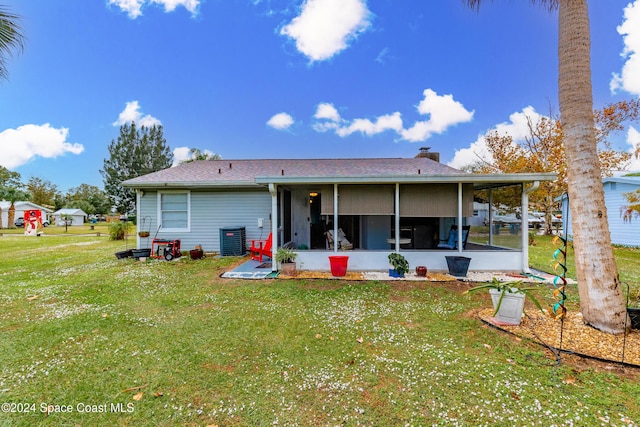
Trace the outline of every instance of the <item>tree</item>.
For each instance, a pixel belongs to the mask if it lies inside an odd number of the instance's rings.
[[[32,202],[39,205],[49,207],[55,206],[55,201],[56,197],[59,193],[57,186],[49,181],[36,177],[31,177],[27,184],[27,189],[30,193]]]
[[[6,168],[0,165],[0,200],[6,200],[12,202],[8,210],[8,222],[7,227],[12,228],[14,223],[15,208],[14,203],[20,199],[22,194],[24,194],[21,189],[25,186],[20,180],[20,174],[16,172],[10,171]],[[1,217],[2,210],[0,207],[0,219]],[[0,221],[0,228],[2,228],[2,221]],[[23,198],[26,199],[27,195]]]
[[[218,153],[213,153],[208,150],[201,151],[200,149],[196,148],[191,148],[189,152],[189,158],[180,162],[180,164],[188,163],[199,160],[218,160],[222,158]]]
[[[8,9],[4,6],[0,5],[0,80],[4,79],[8,79],[8,72],[6,66],[6,56],[11,55],[13,48],[22,51],[24,47],[24,40],[25,38],[21,31],[21,28],[18,24],[20,17],[8,11]]]
[[[626,307],[611,244],[600,169],[596,146],[596,137],[593,124],[593,102],[590,60],[590,30],[587,0],[531,0],[559,11],[559,29],[558,52],[559,60],[558,79],[560,112],[563,129],[563,142],[567,160],[566,171],[572,222],[575,262],[581,311],[585,323],[597,329],[610,333],[624,333],[628,318]],[[477,8],[483,0],[464,0],[469,6]]]
[[[511,136],[494,131],[488,134],[485,139],[491,159],[483,159],[473,167],[473,172],[486,173],[547,172],[557,172],[558,180],[540,183],[540,188],[529,196],[530,203],[533,208],[545,213],[545,234],[552,234],[552,216],[557,204],[556,199],[567,192],[567,164],[563,143],[563,129],[559,118],[543,117],[538,119],[527,116],[528,134],[520,144],[516,144]],[[631,154],[613,149],[608,137],[613,133],[621,131],[625,128],[622,123],[637,120],[640,115],[640,100],[619,101],[593,112],[599,160],[603,177],[612,176],[614,171],[623,169],[630,158]],[[493,197],[497,203],[509,206],[520,206],[520,194],[506,193],[511,199]]]
[[[86,184],[82,184],[78,187],[72,188],[67,192],[65,199],[65,207],[82,209],[84,211],[89,214],[106,214],[109,212],[111,205],[110,199],[104,191],[95,186]]]
[[[139,130],[133,121],[131,124],[125,124],[120,127],[120,134],[117,140],[113,140],[109,146],[110,158],[104,160],[104,168],[100,171],[103,177],[105,185],[105,190],[112,203],[120,213],[132,212],[135,208],[135,194],[133,190],[122,187],[122,181],[170,167],[173,161],[173,156],[163,135],[163,127],[154,125],[149,128],[142,126]]]

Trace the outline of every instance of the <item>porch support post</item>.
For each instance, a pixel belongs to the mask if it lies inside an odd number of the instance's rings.
[[[462,182],[458,182],[458,191],[457,206],[458,210],[457,215],[457,223],[458,221],[457,234],[458,232],[457,242],[459,242],[458,247],[458,252],[462,252],[463,248],[463,240],[462,238],[463,234],[462,225],[463,227],[462,220],[462,211],[463,193],[462,195],[463,190],[463,186]]]
[[[528,207],[529,193],[530,193],[538,189],[539,185],[539,181],[535,181],[531,187],[526,188],[524,182],[522,185],[522,189],[521,216],[522,220],[521,224],[522,236],[522,271],[525,273],[530,273],[530,269],[528,263],[528,256],[529,252],[528,247]]]
[[[493,220],[492,199],[492,188],[490,187],[488,191],[488,207],[489,211],[488,215],[489,235],[489,245],[493,247],[493,236],[494,238],[493,229],[494,229],[493,224]]]
[[[144,194],[145,193],[141,190],[136,190],[136,213],[137,219],[136,224],[137,232],[142,231],[140,228],[141,225],[140,218],[142,218],[141,213],[141,199]],[[138,232],[137,234],[136,232],[136,248],[142,249],[141,248],[141,239]],[[1,226],[1,222],[0,220],[0,224]]]
[[[275,260],[275,253],[278,247],[278,213],[277,192],[278,194],[277,184],[271,183],[269,185],[269,191],[271,195],[271,224],[272,246],[272,264],[271,268],[273,272],[277,271],[277,264]]]
[[[396,183],[395,186],[395,242],[395,252],[400,252],[400,214],[399,210],[400,202],[399,183]]]
[[[333,244],[334,246],[333,251],[336,252],[338,251],[338,243],[339,245],[338,237],[339,239],[338,232],[338,221],[339,217],[338,212],[338,184],[334,182],[334,190],[333,192],[334,198],[333,202],[334,206],[333,234]]]

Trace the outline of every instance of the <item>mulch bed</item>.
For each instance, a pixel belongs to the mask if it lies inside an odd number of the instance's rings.
[[[499,329],[513,334],[521,338],[528,338],[553,349],[599,360],[628,364],[640,368],[640,330],[633,330],[627,335],[614,335],[602,332],[584,324],[581,312],[568,312],[563,322],[537,310],[528,310],[520,325],[514,326],[498,325],[492,317],[494,310],[490,308],[478,311],[478,317],[486,323]]]

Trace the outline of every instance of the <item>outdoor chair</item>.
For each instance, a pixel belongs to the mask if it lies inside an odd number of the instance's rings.
[[[251,259],[256,261],[263,262],[263,256],[268,256],[266,257],[272,258],[272,235],[270,232],[266,240],[252,240],[251,245],[249,249],[251,255]]]
[[[450,230],[449,235],[447,240],[441,240],[437,247],[443,249],[458,249],[458,225],[452,225]],[[462,237],[463,243],[462,248],[465,250],[470,229],[470,226],[462,226]]]
[[[345,234],[340,227],[338,230],[338,249],[349,250],[353,249],[353,244],[348,241]],[[332,250],[334,246],[334,241],[333,230],[330,230],[325,233],[327,239],[328,245],[330,250]]]

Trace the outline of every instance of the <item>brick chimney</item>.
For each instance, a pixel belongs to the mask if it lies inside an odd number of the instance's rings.
[[[434,152],[430,152],[431,147],[421,147],[419,153],[414,157],[417,158],[428,158],[437,162],[439,162],[439,153]]]

